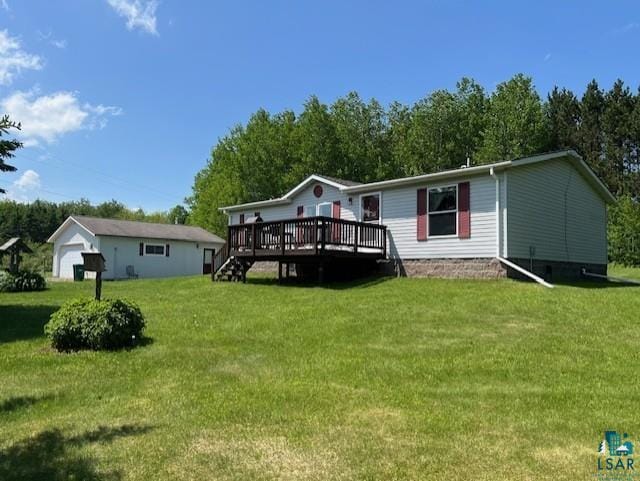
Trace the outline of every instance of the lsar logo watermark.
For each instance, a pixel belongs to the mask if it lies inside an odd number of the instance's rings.
[[[596,477],[603,481],[629,481],[639,479],[635,477],[634,454],[634,444],[627,433],[621,433],[611,430],[604,431],[604,437],[600,442],[598,446],[598,452]]]

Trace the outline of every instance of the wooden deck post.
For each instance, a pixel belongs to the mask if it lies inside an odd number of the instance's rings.
[[[278,282],[281,283],[282,283],[282,261],[278,261]]]
[[[256,245],[256,225],[254,222],[252,225],[252,235],[251,233],[252,241],[252,256],[255,257]]]
[[[285,254],[285,223],[283,220],[280,224],[280,231],[281,251],[281,255],[284,256]]]
[[[382,232],[383,238],[383,251],[382,251],[384,258],[386,258],[387,242],[387,231],[386,226],[383,226]]]
[[[354,236],[354,253],[356,253],[358,252],[359,232],[359,224],[357,224],[355,225]]]
[[[286,279],[289,279],[290,275],[290,263],[288,262],[286,262]]]

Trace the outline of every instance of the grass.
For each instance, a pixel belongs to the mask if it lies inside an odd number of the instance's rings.
[[[92,295],[93,283],[55,283],[44,293],[0,295],[0,479],[8,481],[28,479],[129,480],[330,480],[334,479],[523,480],[591,480],[596,470],[597,448],[606,427],[625,431],[640,443],[640,420],[637,415],[640,331],[636,325],[640,308],[640,288],[588,284],[548,290],[532,284],[509,281],[472,281],[393,279],[323,287],[278,286],[268,279],[256,277],[246,284],[210,283],[206,278],[189,278],[104,283],[103,295],[137,300],[146,316],[151,343],[135,350],[110,353],[81,352],[64,356],[50,350],[41,330],[49,315],[66,299]]]

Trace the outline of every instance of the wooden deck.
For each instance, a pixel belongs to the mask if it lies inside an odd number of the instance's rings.
[[[229,256],[254,258],[256,260],[294,260],[300,257],[339,257],[362,258],[384,258],[386,254],[386,226],[325,217],[309,217],[276,221],[234,225],[228,227]]]
[[[385,259],[387,246],[386,226],[326,217],[308,217],[228,226],[227,244],[214,257],[213,274],[218,270],[231,258],[252,263],[256,261],[278,261],[282,263],[319,262],[341,259]]]

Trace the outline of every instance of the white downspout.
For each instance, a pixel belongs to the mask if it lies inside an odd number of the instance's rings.
[[[535,281],[540,284],[548,288],[553,288],[554,286],[538,276],[516,264],[512,262],[507,259],[498,256],[498,260],[504,264],[521,273]]]
[[[500,210],[500,184],[499,177],[496,175],[493,167],[491,167],[489,172],[491,177],[495,180],[495,209],[496,237],[496,257],[499,258],[501,253],[501,233]]]
[[[502,256],[508,259],[508,192],[508,175],[506,169],[503,173],[503,181],[502,190],[504,194],[503,200],[502,211]]]

